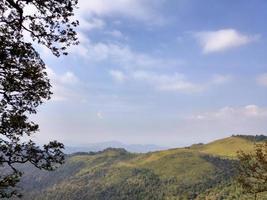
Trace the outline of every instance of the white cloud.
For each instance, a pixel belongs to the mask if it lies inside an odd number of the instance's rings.
[[[103,119],[104,117],[102,112],[100,111],[98,111],[97,114],[96,114],[98,119]]]
[[[176,73],[171,75],[161,74],[157,74],[152,72],[144,71],[135,71],[132,75],[132,76],[134,80],[146,82],[155,88],[162,91],[171,91],[190,92],[198,92],[202,90],[203,88],[199,85],[193,83],[187,80],[185,76],[182,74]]]
[[[127,39],[127,37],[123,35],[123,33],[121,31],[117,30],[111,30],[113,31],[108,31],[105,33],[113,37],[120,39]]]
[[[111,0],[113,1],[107,0],[80,0],[78,5],[79,7],[79,12],[81,12],[85,15],[102,17],[109,16],[119,15],[128,17],[144,21],[151,21],[156,18],[156,19],[160,19],[159,14],[155,12],[154,7],[158,4],[162,2],[160,1],[136,0]]]
[[[84,31],[89,31],[95,29],[100,29],[104,28],[106,24],[105,21],[99,18],[95,18],[94,16],[94,18],[86,19],[78,15],[79,25],[79,29],[80,29]]]
[[[266,130],[267,126],[266,124],[267,116],[267,107],[262,107],[257,105],[251,104],[252,105],[236,106],[227,106],[205,112],[206,111],[201,111],[197,113],[191,115],[185,116],[181,116],[181,119],[178,121],[177,129],[181,134],[185,132],[190,133],[191,137],[202,139],[207,136],[217,138],[224,137],[228,136],[232,134],[266,134]]]
[[[258,105],[250,104],[252,105],[248,105],[241,107],[231,107],[227,106],[220,109],[216,111],[203,113],[199,113],[190,117],[189,118],[189,119],[198,120],[225,120],[229,121],[236,120],[262,118],[266,118],[267,116],[267,108],[256,106]]]
[[[257,81],[259,85],[261,85],[267,87],[267,73],[263,73],[265,74],[262,74],[257,77]]]
[[[252,36],[243,34],[234,29],[220,29],[222,30],[212,31],[207,31],[199,32],[195,34],[195,37],[198,41],[202,47],[204,53],[209,53],[222,51],[244,45],[256,40],[259,36],[255,35]]]
[[[178,59],[174,60],[161,58],[147,54],[134,51],[128,46],[126,45],[107,42],[101,42],[93,43],[83,35],[85,34],[80,34],[82,39],[80,45],[76,46],[71,49],[71,53],[76,55],[81,56],[89,62],[99,62],[107,60],[108,61],[114,63],[118,66],[125,68],[142,68],[140,69],[148,68],[171,67],[183,64],[183,61]]]
[[[62,75],[58,77],[59,81],[63,83],[63,84],[72,85],[78,83],[78,79],[72,72],[68,71]]]
[[[90,31],[98,29],[104,29],[103,32],[110,35],[115,38],[120,39],[127,39],[127,36],[123,35],[119,30],[114,29],[109,30],[110,26],[106,26],[106,20],[108,16],[109,20],[112,17],[120,17],[121,20],[124,17],[126,17],[134,19],[145,22],[149,25],[156,24],[162,24],[164,20],[162,16],[155,10],[164,2],[161,0],[121,0],[89,0],[91,1],[84,0],[80,0],[78,3],[79,10],[77,8],[74,18],[79,20],[80,24],[77,29],[79,41],[81,42],[79,46],[71,47],[71,52],[75,52],[85,57],[89,53],[95,50],[97,55],[96,59],[105,58],[97,53],[103,53],[102,50],[106,52],[105,48],[117,48],[111,44],[97,43],[93,43],[85,42],[84,40],[86,37],[88,41],[89,39],[87,34],[89,30]]]
[[[126,79],[127,78],[125,74],[123,74],[125,73],[119,70],[110,70],[109,73],[115,81],[120,82],[124,82]]]
[[[247,116],[253,117],[266,116],[267,116],[267,110],[264,110],[260,108],[256,105],[252,105],[254,104],[245,106],[244,110],[244,114]]]
[[[52,68],[48,67],[47,66],[46,71],[51,82],[53,95],[52,96],[52,100],[55,101],[62,101],[69,100],[75,98],[77,98],[79,95],[76,87],[79,83],[80,82],[78,78],[72,72],[68,71],[60,75],[56,74]]]
[[[131,81],[144,83],[160,91],[167,91],[178,92],[191,93],[202,92],[208,89],[213,86],[222,85],[229,82],[233,78],[229,75],[223,75],[217,74],[213,76],[210,80],[204,83],[196,83],[188,80],[188,79],[184,74],[175,72],[171,74],[164,74],[152,71],[138,70],[127,70],[126,68],[125,72],[118,70],[110,70],[109,73],[113,79],[117,82]]]
[[[232,76],[230,75],[215,74],[213,77],[211,82],[215,84],[224,84],[230,82],[232,80]]]

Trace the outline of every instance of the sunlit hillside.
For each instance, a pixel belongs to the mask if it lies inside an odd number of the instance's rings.
[[[233,194],[241,196],[241,190],[236,186],[232,187],[233,179],[236,173],[235,168],[236,161],[235,157],[237,150],[249,151],[253,150],[254,142],[244,138],[235,136],[226,138],[202,145],[194,145],[190,147],[173,149],[142,154],[135,154],[129,153],[123,149],[116,149],[110,148],[100,152],[94,153],[81,153],[68,156],[66,163],[56,171],[51,173],[25,168],[25,176],[22,183],[25,187],[24,199],[115,199],[175,199],[205,199],[204,196],[221,196]]]

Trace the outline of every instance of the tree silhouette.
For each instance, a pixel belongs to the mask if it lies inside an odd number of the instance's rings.
[[[20,196],[19,192],[14,188],[20,180],[22,173],[19,169],[19,164],[30,163],[40,169],[53,170],[60,164],[64,163],[64,155],[62,151],[64,144],[54,141],[41,147],[35,144],[31,139],[32,134],[38,131],[38,125],[29,119],[29,116],[36,113],[36,108],[46,100],[50,99],[51,94],[50,90],[51,86],[45,70],[45,64],[33,46],[33,41],[37,44],[43,45],[52,51],[55,56],[66,55],[67,46],[79,44],[74,28],[78,25],[78,21],[72,19],[74,14],[74,9],[77,8],[77,0],[5,0],[0,2],[0,198],[6,197],[10,197],[14,195]],[[25,36],[29,39],[32,41],[26,41]]]
[[[254,195],[254,199],[256,200],[259,193],[267,191],[267,142],[256,144],[255,145],[255,151],[252,153],[246,153],[242,151],[238,151],[238,158],[240,162],[238,166],[239,175],[237,179],[246,193],[252,194]]]

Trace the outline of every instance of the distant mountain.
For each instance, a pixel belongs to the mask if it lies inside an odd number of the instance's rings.
[[[249,196],[244,196],[239,187],[235,184],[233,180],[236,174],[235,167],[237,163],[236,156],[236,150],[242,150],[248,152],[253,149],[254,143],[250,138],[237,136],[233,136],[219,140],[206,144],[198,144],[183,148],[178,148],[153,152],[136,154],[127,152],[124,148],[110,148],[94,153],[78,153],[67,156],[66,163],[57,170],[53,172],[44,172],[28,166],[24,166],[24,176],[20,185],[24,190],[24,200],[81,200],[85,199],[102,200],[166,200],[170,199],[177,200],[189,200],[222,199],[227,200],[238,199],[243,200],[252,198]],[[262,194],[262,199],[267,199],[266,194]]]
[[[166,147],[150,144],[144,144],[146,145],[138,144],[125,144],[115,141],[108,141],[110,142],[95,143],[91,143],[91,144],[74,147],[72,146],[66,146],[65,149],[65,153],[68,154],[79,152],[94,152],[101,151],[108,148],[123,148],[130,152],[135,153],[145,153],[153,151],[165,150],[169,148],[167,147]]]

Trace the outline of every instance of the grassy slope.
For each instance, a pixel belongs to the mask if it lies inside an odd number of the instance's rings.
[[[251,151],[254,143],[239,137],[230,137],[224,139],[215,141],[206,145],[196,146],[189,148],[180,148],[154,152],[145,154],[132,154],[122,150],[110,149],[94,155],[77,155],[70,157],[65,165],[59,170],[51,175],[43,174],[26,173],[27,177],[26,182],[28,186],[28,190],[33,190],[32,199],[75,199],[75,197],[81,198],[100,199],[115,199],[119,196],[133,196],[127,199],[148,199],[180,199],[178,196],[179,184],[192,185],[202,183],[211,182],[216,178],[215,175],[218,171],[216,166],[208,160],[203,158],[203,154],[207,154],[215,156],[234,157],[237,150]],[[28,181],[33,179],[39,182],[48,182],[48,184],[43,184],[42,188],[37,189],[42,192],[39,197],[35,190],[31,186],[30,181]],[[62,175],[65,171],[70,169],[70,166],[78,166],[72,172],[69,177]],[[165,194],[160,198],[158,198],[163,192]],[[53,184],[49,185],[52,179]],[[31,199],[28,195],[27,199]]]
[[[236,157],[237,153],[237,151],[242,150],[246,152],[248,152],[252,151],[254,147],[254,143],[251,141],[247,140],[243,138],[237,137],[230,137],[218,140],[217,140],[208,144],[195,148],[197,150],[203,153],[204,153],[216,156],[229,157]]]

